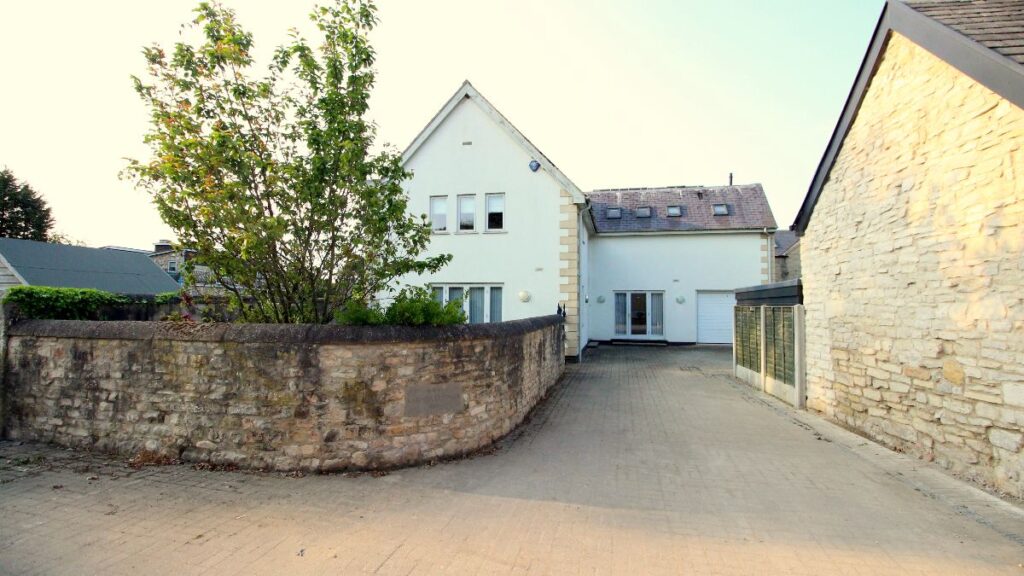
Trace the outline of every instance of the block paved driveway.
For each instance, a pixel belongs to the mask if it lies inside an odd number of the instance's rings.
[[[598,349],[584,365],[570,366],[565,379],[514,438],[489,455],[386,475],[286,477],[272,474],[198,471],[187,465],[126,469],[121,461],[36,445],[0,444],[0,573],[39,574],[614,574],[1024,574],[1024,518],[1021,509],[954,480],[929,465],[890,452],[808,414],[791,411],[729,378],[729,349],[616,347]]]

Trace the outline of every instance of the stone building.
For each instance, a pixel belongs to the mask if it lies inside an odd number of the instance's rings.
[[[773,281],[777,282],[800,278],[800,255],[799,238],[794,230],[778,230],[774,235],[774,254],[775,264],[773,272]]]
[[[187,249],[176,249],[170,240],[160,240],[154,244],[154,250],[149,254],[149,258],[164,271],[181,287],[185,286],[185,263],[196,256],[195,250]],[[226,295],[226,290],[218,284],[213,274],[208,267],[201,265],[194,265],[192,270],[193,282],[189,287],[190,293],[194,295],[204,295],[217,296]]]
[[[808,406],[889,446],[937,462],[955,472],[1024,497],[1024,178],[1019,177],[1024,163],[1024,15],[1021,1],[942,1],[907,3],[890,0],[884,9],[856,82],[794,225],[801,238],[802,278],[806,310]]]

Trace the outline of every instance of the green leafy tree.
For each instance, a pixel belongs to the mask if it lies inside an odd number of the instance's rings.
[[[0,237],[47,241],[54,223],[50,208],[42,197],[26,183],[19,182],[10,170],[5,169],[0,172]]]
[[[339,0],[332,5],[315,8],[310,16],[323,39],[314,47],[294,29],[287,44],[277,49],[265,75],[253,73],[253,36],[239,25],[234,12],[217,4],[200,3],[190,29],[201,36],[195,45],[180,41],[169,55],[159,45],[143,49],[148,68],[148,80],[134,78],[135,89],[151,110],[151,128],[145,139],[153,153],[149,162],[132,161],[125,173],[150,192],[164,220],[177,234],[179,244],[197,251],[186,266],[207,265],[216,281],[229,292],[245,321],[326,323],[350,301],[367,302],[374,294],[391,289],[401,275],[436,271],[450,260],[450,255],[419,258],[429,241],[430,229],[425,216],[409,217],[402,183],[412,176],[402,166],[400,154],[389,149],[374,154],[375,126],[365,118],[374,77],[374,52],[366,36],[376,23],[374,4],[361,0]]]

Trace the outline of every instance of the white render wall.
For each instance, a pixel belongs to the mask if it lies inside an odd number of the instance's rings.
[[[454,259],[437,274],[402,278],[402,283],[421,285],[428,283],[479,283],[503,286],[503,320],[509,320],[554,314],[559,303],[559,225],[560,185],[542,169],[531,172],[528,165],[533,158],[498,125],[471,99],[463,99],[405,165],[415,176],[405,185],[410,197],[410,211],[414,214],[428,214],[430,196],[448,195],[448,233],[433,234],[427,254],[450,253]],[[505,193],[504,233],[485,232],[485,195],[489,193]],[[463,194],[476,194],[476,232],[457,232],[457,197]],[[522,303],[518,295],[522,291],[529,292],[530,300]]]
[[[594,236],[590,234],[585,224],[582,211],[578,215],[579,267],[580,265],[579,282],[579,352],[581,357],[590,337],[590,319],[588,299],[587,295],[590,288],[590,243]]]
[[[698,290],[731,291],[737,288],[761,284],[764,280],[762,257],[765,236],[759,232],[739,233],[616,236],[612,235],[591,236],[589,240],[589,288],[586,294],[589,338],[593,340],[608,340],[625,337],[614,333],[614,291],[664,291],[664,339],[670,342],[695,342],[697,338],[696,306]],[[677,297],[683,297],[684,303],[677,303]]]

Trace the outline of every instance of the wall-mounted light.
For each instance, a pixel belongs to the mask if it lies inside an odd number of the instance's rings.
[[[675,300],[678,304],[682,304],[686,302],[686,299],[682,296],[680,295],[675,298]]]
[[[600,296],[600,294],[597,298],[597,302],[600,303],[604,303],[605,301],[605,300],[604,296]]]
[[[531,297],[530,293],[527,291],[523,290],[523,291],[518,292],[518,297],[520,301],[525,303],[526,302],[530,301]]]
[[[529,164],[529,167],[532,172],[537,172],[541,166],[541,164],[536,160],[531,160]]]

